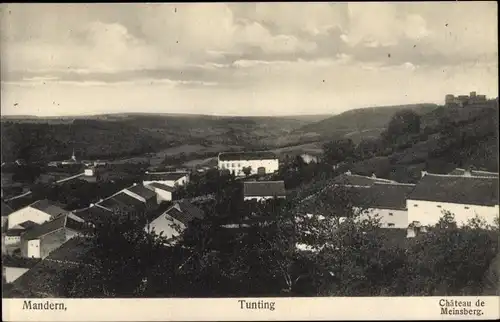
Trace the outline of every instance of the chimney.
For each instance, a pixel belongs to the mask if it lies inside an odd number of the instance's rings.
[[[375,174],[376,173],[372,173],[372,177],[371,175],[372,178],[377,178]]]
[[[421,171],[421,178],[422,178],[429,173],[426,171]]]
[[[352,174],[350,170],[349,169],[348,171],[344,173],[347,175],[351,175]]]

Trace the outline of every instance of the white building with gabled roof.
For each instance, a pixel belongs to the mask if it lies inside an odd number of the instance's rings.
[[[151,183],[155,182],[159,183],[173,187],[181,186],[185,186],[190,180],[190,176],[188,172],[146,172],[143,181],[144,186],[148,185]]]
[[[470,173],[452,175],[434,174],[423,172],[422,177],[407,200],[408,218],[410,224],[414,223],[419,226],[432,226],[438,223],[439,219],[447,212],[453,214],[458,225],[466,224],[468,220],[477,217],[484,219],[487,223],[492,224],[499,215],[499,192],[498,188],[499,180],[498,176],[477,176]]]
[[[279,168],[279,158],[275,153],[268,151],[256,151],[254,152],[230,152],[220,153],[218,157],[218,166],[219,170],[224,170],[228,171],[234,175],[242,177],[245,176],[244,168],[250,168],[250,175],[260,174],[264,175],[276,172]]]

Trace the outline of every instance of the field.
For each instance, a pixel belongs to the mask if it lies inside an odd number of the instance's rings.
[[[144,156],[140,156],[136,157],[119,159],[109,162],[114,164],[131,163],[149,163],[151,167],[158,166],[167,158],[172,158],[177,157],[183,154],[187,155],[198,154],[206,154],[217,153],[227,151],[233,149],[241,149],[241,146],[229,146],[220,144],[216,144],[211,146],[205,146],[197,144],[186,144],[165,149],[157,152],[149,153]],[[193,166],[196,160],[187,162],[187,163],[191,162],[188,166]]]
[[[161,163],[166,157],[184,154],[206,154],[241,148],[262,149],[279,146],[281,138],[285,137],[294,130],[312,122],[317,121],[328,116],[252,117],[226,117],[199,115],[114,114],[89,117],[67,118],[39,118],[21,117],[17,119],[13,117],[2,118],[2,162],[10,162],[20,158],[32,162],[61,160],[68,159],[74,149],[78,159],[120,160],[118,162],[137,162],[148,159],[154,164]],[[286,144],[299,144],[302,137],[287,140]],[[204,158],[200,155],[196,159]]]

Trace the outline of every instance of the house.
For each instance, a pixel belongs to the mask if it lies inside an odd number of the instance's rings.
[[[432,226],[436,224],[446,211],[454,215],[456,222],[460,225],[477,216],[482,218],[492,225],[495,219],[499,216],[499,200],[498,187],[499,181],[498,176],[493,176],[489,177],[470,175],[451,175],[433,174],[422,171],[422,177],[407,200],[408,216],[409,223],[416,223],[421,226]]]
[[[255,200],[259,201],[276,198],[286,198],[286,193],[285,188],[284,181],[248,181],[243,183],[243,190],[244,200]]]
[[[89,167],[85,169],[84,170],[84,176],[93,176],[97,173],[94,172],[96,172],[94,167]]]
[[[279,161],[278,157],[275,153],[266,151],[260,151],[258,152],[232,152],[220,153],[218,156],[218,168],[221,170],[227,170],[235,176],[245,176],[244,168],[250,168],[250,175],[260,174],[259,175],[274,173],[279,169]]]
[[[102,218],[103,218],[110,215],[112,213],[108,210],[100,207],[93,204],[91,204],[90,207],[76,211],[73,211],[73,213],[84,221],[88,223],[94,223]]]
[[[45,199],[37,201],[25,207],[11,213],[8,217],[8,230],[22,223],[27,221],[31,221],[36,223],[41,224],[55,217],[68,212],[57,205],[50,201]]]
[[[102,175],[103,171],[95,166],[89,166],[84,169],[83,176],[80,177],[80,179],[88,182],[96,182],[101,180],[102,178],[101,173]]]
[[[5,232],[3,238],[3,244],[5,247],[10,246],[18,246],[21,242],[21,234],[25,232],[25,229],[21,228],[14,228]]]
[[[58,298],[65,297],[66,283],[60,278],[65,272],[81,265],[88,265],[88,254],[92,249],[86,239],[80,237],[76,237],[69,240],[53,251],[45,258],[37,261],[35,265],[14,281],[11,288],[6,292],[5,297],[10,298]]]
[[[37,259],[30,259],[12,256],[6,255],[8,256],[2,256],[2,274],[4,279],[6,283],[12,283],[27,272],[33,267],[41,260]]]
[[[95,205],[106,210],[111,211],[145,211],[146,207],[145,203],[137,199],[122,191],[97,203]]]
[[[378,219],[381,228],[390,228],[407,230],[408,224],[408,217],[407,200],[408,196],[415,188],[415,184],[393,183],[382,183],[378,182],[369,187],[354,187],[348,188],[351,201],[353,204],[355,212],[361,213],[359,219],[363,219],[374,218]]]
[[[186,228],[189,223],[195,219],[203,219],[204,215],[203,211],[197,207],[186,201],[182,200],[177,202],[169,208],[145,227],[146,232],[151,233],[160,234],[168,239],[174,240]]]
[[[395,181],[387,179],[378,178],[374,175],[370,176],[365,176],[361,175],[353,174],[349,171],[345,173],[338,176],[333,179],[333,184],[337,186],[352,187],[368,187],[372,186],[376,183],[396,183]]]
[[[157,204],[157,200],[155,192],[154,192],[142,185],[134,184],[133,186],[122,190],[124,193],[130,196],[139,200],[145,204],[148,209],[154,208]]]
[[[20,267],[15,267],[2,265],[2,274],[5,281],[5,283],[12,283],[17,279],[30,270],[28,269],[30,268]]]
[[[84,227],[84,223],[83,220],[77,220],[77,217],[67,214],[29,229],[21,235],[21,256],[28,258],[44,258],[71,238],[78,236]]]
[[[35,226],[40,225],[36,223],[28,220],[9,229],[4,233],[3,238],[3,245],[5,245],[5,247],[9,248],[9,251],[14,251],[12,250],[18,249],[19,246],[21,241],[21,235],[28,230]]]
[[[153,182],[145,186],[152,191],[156,194],[156,200],[157,204],[159,204],[164,201],[172,201],[174,198],[176,188],[161,183],[155,182]]]
[[[144,186],[154,182],[161,183],[173,187],[178,186],[182,186],[186,185],[189,181],[189,173],[185,172],[146,172],[143,182]]]

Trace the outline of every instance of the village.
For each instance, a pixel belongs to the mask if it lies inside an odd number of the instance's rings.
[[[127,319],[157,320],[210,319],[216,306],[196,307],[196,299],[229,299],[233,306],[221,311],[232,319],[268,319],[262,313],[284,313],[319,320],[334,316],[375,319],[400,317],[461,316],[460,310],[448,305],[447,298],[462,296],[497,298],[500,293],[500,265],[498,40],[494,26],[498,19],[494,2],[456,2],[445,3],[255,3],[61,4],[4,4],[0,11],[2,25],[1,170],[2,297],[9,307],[3,320],[29,320],[33,309],[37,320],[47,320],[38,308],[49,299],[133,299],[120,312]],[[378,300],[427,297],[426,311],[411,305],[379,304]],[[79,320],[91,312],[112,319],[109,311],[61,306]],[[155,304],[162,308],[140,307],[136,299],[176,299]],[[498,302],[484,298],[486,305],[470,314],[488,314]],[[318,312],[324,297],[339,309]],[[177,305],[178,298],[190,301],[188,306]],[[349,311],[345,302],[363,309]]]
[[[169,247],[179,242],[183,231],[195,220],[203,220],[205,213],[199,205],[215,197],[211,195],[185,195],[186,188],[190,186],[192,176],[205,176],[206,172],[215,171],[229,176],[241,188],[236,196],[244,203],[280,199],[285,200],[290,194],[283,180],[277,180],[279,170],[283,163],[276,154],[267,151],[219,153],[217,167],[211,169],[194,170],[179,169],[159,172],[145,171],[140,180],[82,208],[69,210],[63,205],[47,199],[32,201],[29,191],[2,200],[2,255],[7,258],[3,266],[3,279],[7,283],[30,285],[30,279],[39,278],[40,272],[36,269],[43,263],[57,261],[59,265],[72,265],[76,251],[71,249],[73,239],[84,236],[84,231],[101,219],[116,213],[139,212],[147,217],[144,231],[166,238],[164,246]],[[341,187],[347,191],[353,211],[359,210],[357,221],[376,217],[380,228],[402,240],[416,237],[437,224],[443,214],[452,213],[458,224],[465,224],[476,217],[493,226],[498,219],[498,173],[469,169],[457,168],[449,173],[439,174],[422,171],[420,180],[416,183],[402,183],[387,179],[353,173],[349,170],[341,172],[333,166],[332,172],[338,173],[330,183],[314,193],[301,199],[303,203],[318,194],[331,194],[331,202],[336,203],[336,187]],[[51,184],[56,185],[74,180],[99,181],[105,164],[82,164],[82,173],[57,180]],[[327,218],[322,211],[310,206],[300,209],[307,217]],[[300,252],[316,252],[324,246],[297,242],[296,247]],[[296,157],[306,164],[321,163],[321,155],[302,154]],[[220,227],[229,230],[241,229],[245,223],[225,222]],[[80,163],[73,154],[71,159],[61,162],[59,166]],[[26,206],[19,206],[23,197],[28,200]],[[341,214],[336,217],[341,222],[347,218]]]

